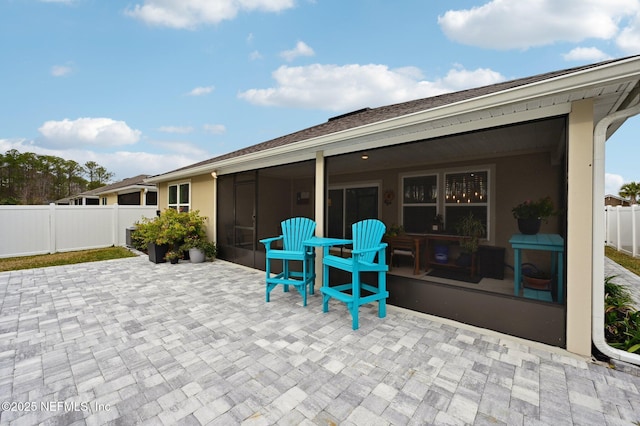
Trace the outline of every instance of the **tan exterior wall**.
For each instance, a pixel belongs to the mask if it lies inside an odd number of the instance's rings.
[[[568,191],[567,270],[567,351],[587,356],[591,354],[592,286],[593,279],[591,266],[592,255],[593,193],[592,177],[593,169],[593,100],[585,100],[573,104],[568,123]]]
[[[190,183],[190,200],[191,210],[198,210],[200,215],[208,217],[205,222],[207,229],[207,235],[210,240],[214,240],[215,236],[214,231],[215,226],[214,205],[215,193],[214,189],[215,181],[211,174],[205,174],[177,181],[165,182],[157,184],[158,190],[158,209],[162,211],[168,207],[168,186],[180,183]]]
[[[117,203],[118,201],[118,199],[117,194],[112,193],[106,195],[107,201],[107,205],[113,205]]]
[[[206,216],[207,218],[206,223],[208,239],[213,240],[214,236],[215,221],[214,214],[214,187],[215,181],[211,175],[211,173],[190,178],[191,186],[190,184],[191,196],[191,211],[198,210],[201,216]]]

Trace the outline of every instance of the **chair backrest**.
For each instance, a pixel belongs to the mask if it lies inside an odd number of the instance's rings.
[[[384,223],[376,219],[369,219],[357,222],[352,225],[353,245],[353,250],[361,250],[379,246],[381,244],[382,238],[386,230]],[[372,251],[363,255],[363,256],[360,260],[367,262],[373,262],[376,252]]]
[[[304,251],[303,241],[310,239],[314,235],[316,224],[313,220],[303,217],[295,217],[282,221],[281,224],[283,239],[283,249],[289,251]]]

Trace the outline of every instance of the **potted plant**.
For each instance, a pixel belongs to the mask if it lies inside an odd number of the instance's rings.
[[[135,236],[148,246],[149,259],[155,263],[159,263],[163,261],[168,250],[175,251],[179,251],[185,240],[189,236],[196,236],[201,239],[205,236],[204,223],[206,218],[200,216],[198,211],[186,212],[179,212],[174,209],[166,209],[158,216],[152,219],[144,218],[136,224]]]
[[[523,264],[522,269],[522,274],[524,283],[523,286],[527,288],[538,290],[551,290],[551,285],[552,277],[548,272],[538,269],[535,265],[531,264]]]
[[[458,234],[464,237],[460,242],[460,245],[462,252],[459,258],[456,262],[459,266],[464,266],[466,267],[473,266],[473,257],[478,249],[480,238],[485,235],[485,227],[483,223],[470,212],[469,214],[461,218],[456,225],[456,230]]]
[[[189,258],[192,263],[200,263],[209,258],[214,258],[217,254],[217,248],[215,243],[208,241],[205,236],[190,235],[186,237],[182,246],[181,249],[189,252]]]
[[[527,200],[519,204],[512,208],[512,213],[518,222],[518,227],[521,233],[530,235],[538,233],[542,220],[547,222],[549,217],[558,214],[550,197],[548,196],[535,201]]]
[[[398,225],[392,224],[391,226],[387,227],[387,229],[384,235],[386,237],[393,237],[404,234],[404,229],[402,225]]]
[[[168,261],[172,264],[177,264],[179,261],[183,256],[182,251],[171,250],[166,253],[165,258]]]

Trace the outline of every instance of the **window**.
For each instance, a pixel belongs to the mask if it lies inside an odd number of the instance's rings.
[[[476,171],[449,173],[445,173],[445,220],[447,232],[456,233],[456,225],[461,218],[471,213],[477,218],[482,221],[488,234],[489,230],[488,214],[489,202],[489,193],[488,189],[489,179],[489,173],[485,170],[480,170]]]
[[[328,213],[328,237],[351,239],[351,226],[352,224],[365,219],[378,218],[379,204],[379,186],[366,186],[353,187],[335,188],[329,190]]]
[[[427,233],[432,230],[437,211],[438,178],[435,174],[433,175],[402,177],[402,221],[405,232],[421,234]]]
[[[190,183],[178,183],[180,184],[169,185],[168,190],[168,208],[176,209],[181,212],[188,212],[190,209]]]

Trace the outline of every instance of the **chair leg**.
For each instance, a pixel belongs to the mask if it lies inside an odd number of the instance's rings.
[[[329,287],[328,282],[329,284],[329,267],[325,265],[323,265],[323,287],[327,288]],[[329,311],[329,302],[330,296],[322,292],[323,296],[323,312],[325,313]]]
[[[284,279],[288,279],[290,278],[289,273],[289,261],[287,260],[283,260],[283,277]],[[284,293],[289,292],[289,285],[285,284],[283,286],[283,291],[286,292]]]
[[[309,262],[309,266],[307,270],[309,273],[309,294],[313,295],[315,290],[314,288],[315,284],[315,256],[309,256],[307,260]]]
[[[353,301],[347,305],[351,313],[352,319],[352,329],[356,331],[359,327],[359,320],[360,292],[360,274],[358,271],[354,271],[352,275],[352,293]]]
[[[266,288],[265,286],[266,294],[266,302],[270,302],[270,291],[271,291],[273,287],[269,284],[268,280],[270,277],[270,269],[271,271],[270,264],[270,260],[266,258]]]
[[[378,290],[383,296],[386,292],[386,272],[379,272],[378,281]],[[378,300],[378,314],[379,318],[384,318],[386,315],[386,297],[382,297],[382,298]]]

